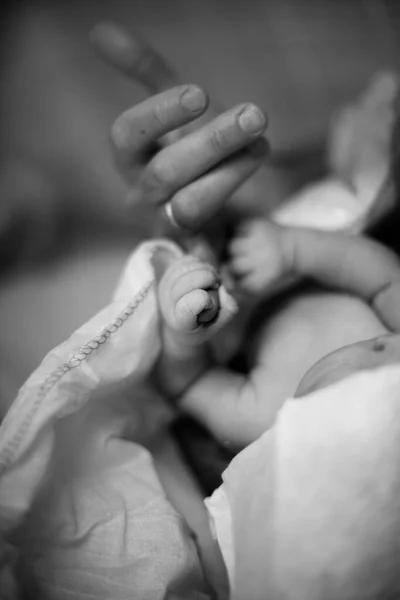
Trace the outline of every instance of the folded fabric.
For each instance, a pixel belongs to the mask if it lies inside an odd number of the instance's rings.
[[[352,234],[357,234],[361,233],[376,223],[376,214],[381,218],[393,205],[394,191],[388,176],[377,191],[375,181],[370,182],[367,175],[359,183],[359,189],[352,189],[340,179],[333,177],[328,177],[317,182],[309,184],[277,207],[271,212],[271,219],[282,226],[303,227],[327,231],[346,231]]]
[[[156,250],[165,249],[177,257],[181,255],[180,248],[166,240],[142,244],[128,263],[112,303],[48,355],[22,388],[0,427],[0,595],[2,599],[26,598],[62,600],[76,598],[157,600],[167,598],[209,598],[214,595],[205,580],[193,534],[184,520],[169,503],[156,473],[151,455],[144,446],[171,417],[169,409],[144,382],[160,351],[159,320],[151,260]]]

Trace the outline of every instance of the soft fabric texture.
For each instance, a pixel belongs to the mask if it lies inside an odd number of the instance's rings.
[[[159,322],[151,258],[156,248],[166,248],[178,257],[182,252],[172,243],[159,241],[142,245],[131,257],[112,303],[48,355],[26,383],[3,421],[0,431],[0,586],[2,598],[46,598],[59,600],[75,598],[113,599],[210,598],[213,594],[205,580],[192,533],[184,520],[169,503],[156,473],[151,456],[144,446],[170,418],[169,410],[143,382],[160,351]]]
[[[342,598],[360,599],[393,598],[400,596],[399,554],[400,526],[399,514],[400,468],[397,458],[400,446],[400,365],[393,365],[373,371],[359,373],[301,399],[288,400],[282,408],[276,425],[235,457],[223,475],[223,483],[206,502],[214,534],[218,540],[227,566],[233,599],[323,600]]]
[[[352,190],[349,185],[334,177],[329,177],[308,185],[282,203],[271,212],[271,219],[282,226],[303,227],[326,231],[346,231],[353,234],[359,234],[375,222],[375,213],[381,211],[385,213],[387,209],[386,203],[389,196],[393,191],[378,180],[369,181],[366,173],[359,190]]]
[[[146,447],[171,418],[170,409],[143,383],[160,351],[159,322],[151,258],[160,246],[180,257],[181,251],[172,243],[160,241],[144,244],[131,256],[112,303],[47,356],[25,384],[0,427],[0,587],[2,600],[25,598],[57,600],[97,599],[118,600],[198,600],[217,597],[207,580],[194,536],[183,517],[171,506],[157,474],[152,457]],[[391,460],[398,428],[395,412],[400,386],[400,367],[369,373],[365,373],[299,401],[289,401],[282,410],[274,429],[240,453],[225,472],[223,486],[208,503],[214,519],[214,528],[226,560],[234,599],[290,598],[293,589],[297,600],[323,599],[310,588],[319,565],[315,561],[314,541],[323,566],[325,557],[340,570],[353,554],[353,545],[371,548],[372,559],[379,550],[380,528],[368,505],[352,508],[360,470],[360,486],[377,486],[375,468],[386,466],[378,508],[383,530],[397,531],[391,504],[399,466]],[[356,525],[349,545],[341,543],[341,527],[326,530],[324,516],[331,510],[342,518],[345,508]],[[342,474],[346,485],[332,498],[331,475],[347,463],[350,469]],[[299,541],[299,524],[306,520],[311,532]],[[382,434],[389,443],[382,445]]]

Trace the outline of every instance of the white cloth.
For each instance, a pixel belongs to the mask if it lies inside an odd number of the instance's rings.
[[[271,219],[282,226],[303,227],[327,231],[346,231],[357,234],[363,231],[368,223],[370,212],[376,199],[377,192],[374,187],[374,194],[369,194],[368,181],[365,184],[362,198],[361,191],[351,190],[349,186],[337,178],[330,177],[314,183],[309,184],[273,210],[271,214]]]
[[[143,245],[131,256],[112,303],[72,335],[70,339],[51,352],[28,380],[0,426],[0,599],[15,600],[21,597],[48,600],[199,600],[216,596],[205,580],[201,561],[190,529],[167,499],[145,444],[170,417],[168,409],[143,383],[160,351],[159,324],[151,256],[160,245],[179,256],[181,251],[173,244],[161,241]],[[353,505],[358,468],[364,476],[359,485],[374,486],[378,481],[369,464],[384,465],[385,444],[374,444],[375,433],[384,431],[390,451],[397,421],[393,401],[400,393],[400,368],[394,368],[361,375],[301,401],[290,401],[282,410],[276,427],[238,455],[224,474],[224,485],[207,504],[214,516],[216,533],[230,573],[233,599],[292,598],[284,593],[296,590],[296,600],[321,600],[307,587],[326,560],[339,564],[354,560],[354,543],[343,547],[340,527],[327,531],[314,525],[326,522],[315,508],[336,508]],[[397,472],[389,453],[380,504],[373,504],[386,528],[394,527],[388,493]],[[360,520],[354,512],[360,508],[356,501],[352,515],[362,547],[370,547],[359,531],[369,533],[378,521],[366,506]],[[326,469],[329,461],[334,472],[348,463],[347,483],[335,496],[328,484],[332,479]],[[311,531],[299,544],[299,523],[306,521]],[[306,540],[318,542],[317,561]],[[328,538],[340,548],[339,556],[327,542]],[[279,587],[287,580],[288,589]]]
[[[235,457],[223,474],[223,483],[206,502],[214,532],[226,563],[233,599],[262,600],[266,599],[321,600],[327,598],[379,598],[382,591],[374,586],[383,585],[372,565],[370,581],[366,574],[365,591],[353,589],[351,594],[343,587],[322,588],[316,585],[317,574],[325,573],[331,584],[341,581],[344,570],[365,569],[365,565],[397,562],[396,592],[400,591],[400,567],[398,556],[395,552],[400,536],[398,488],[400,484],[400,466],[397,457],[400,447],[400,365],[392,365],[375,371],[359,373],[336,384],[301,399],[290,400],[283,406],[276,425]],[[387,546],[382,545],[382,539],[389,541]]]
[[[156,473],[151,456],[144,445],[171,416],[159,398],[143,383],[160,351],[159,322],[151,258],[156,248],[167,248],[178,257],[182,252],[172,243],[161,241],[141,245],[129,260],[112,303],[51,352],[24,385],[0,427],[0,595],[2,599],[32,598],[63,600],[96,598],[109,600],[136,599],[140,600],[209,598],[213,595],[205,580],[192,533],[184,520],[169,503]]]

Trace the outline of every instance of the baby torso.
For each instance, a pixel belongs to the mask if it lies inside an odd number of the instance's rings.
[[[341,347],[382,335],[389,332],[368,304],[360,299],[346,294],[325,290],[307,285],[285,293],[272,300],[262,303],[255,311],[248,330],[249,342],[246,346],[248,354],[248,366],[250,370],[256,366],[264,366],[268,373],[269,393],[283,400],[293,396],[304,374],[320,359]]]

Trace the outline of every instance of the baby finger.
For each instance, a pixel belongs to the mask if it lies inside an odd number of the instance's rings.
[[[171,288],[171,296],[173,301],[177,302],[186,294],[197,289],[207,290],[208,289],[218,289],[220,282],[219,277],[215,269],[211,266],[201,263],[189,271],[188,271],[176,279]]]
[[[198,327],[198,315],[204,310],[212,308],[212,301],[208,293],[202,289],[194,289],[180,298],[175,307],[174,315],[177,328],[183,331],[192,331]]]

